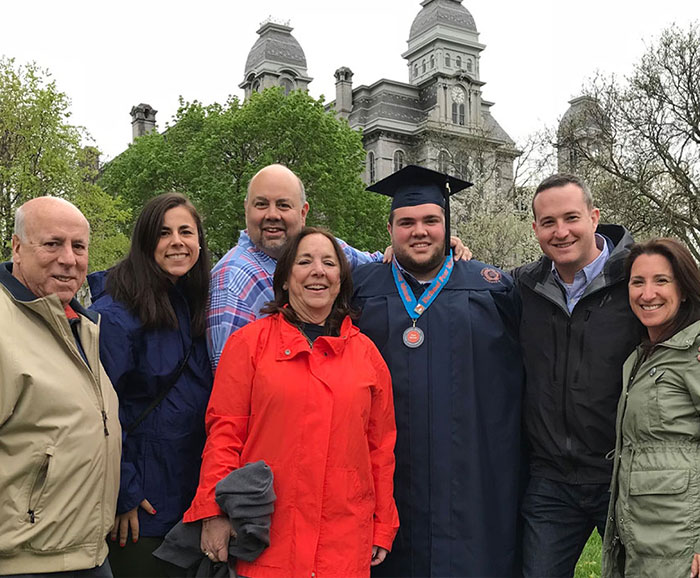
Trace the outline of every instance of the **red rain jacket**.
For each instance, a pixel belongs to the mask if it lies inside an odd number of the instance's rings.
[[[190,522],[222,513],[214,501],[215,484],[232,470],[249,462],[265,460],[272,470],[277,499],[271,525],[270,545],[255,562],[237,561],[237,573],[253,578],[302,577],[369,577],[372,545],[390,548],[398,527],[398,516],[393,497],[394,449],[396,434],[390,373],[374,344],[346,318],[339,337],[318,337],[312,349],[299,329],[277,314],[251,323],[232,335],[223,350],[206,416],[207,439],[197,494],[183,521]]]

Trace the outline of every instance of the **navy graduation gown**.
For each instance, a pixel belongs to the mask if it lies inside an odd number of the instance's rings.
[[[455,266],[446,286],[417,322],[427,340],[415,350],[404,346],[401,335],[412,323],[396,290],[390,264],[373,263],[358,268],[354,274],[356,305],[363,309],[358,325],[378,346],[392,374],[397,428],[395,494],[401,525],[391,553],[382,564],[373,569],[372,576],[411,577],[503,577],[516,575],[517,528],[520,473],[520,421],[523,376],[517,336],[519,301],[510,276],[479,261],[459,262]],[[406,276],[417,298],[424,288],[408,275]]]

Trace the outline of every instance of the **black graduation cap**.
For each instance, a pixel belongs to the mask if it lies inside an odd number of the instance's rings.
[[[450,247],[450,221],[449,196],[473,185],[472,183],[429,169],[415,165],[409,165],[368,187],[366,190],[392,197],[391,210],[407,206],[415,206],[423,204],[436,204],[445,209],[445,231],[446,235],[445,252],[449,255]]]

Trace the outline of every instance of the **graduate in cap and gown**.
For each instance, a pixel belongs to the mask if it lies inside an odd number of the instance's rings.
[[[412,164],[367,189],[393,197],[388,226],[394,253],[394,262],[368,264],[354,271],[355,303],[362,311],[358,326],[379,348],[392,374],[397,428],[395,494],[401,525],[392,550],[383,564],[373,570],[373,576],[412,577],[504,577],[517,575],[517,529],[520,480],[520,422],[523,375],[517,335],[519,300],[511,278],[503,271],[478,261],[454,261],[449,248],[449,196],[472,184]]]

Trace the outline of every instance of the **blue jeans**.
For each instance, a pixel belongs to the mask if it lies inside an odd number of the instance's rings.
[[[2,578],[112,578],[112,573],[111,568],[107,559],[99,566],[90,569],[80,570],[43,573],[19,574],[7,575],[3,575]]]
[[[524,520],[523,545],[523,573],[526,578],[568,578],[573,576],[578,559],[594,527],[598,529],[600,536],[604,533],[610,496],[608,484],[585,484],[577,485],[557,482],[541,478],[531,478],[523,500],[522,513]]]

